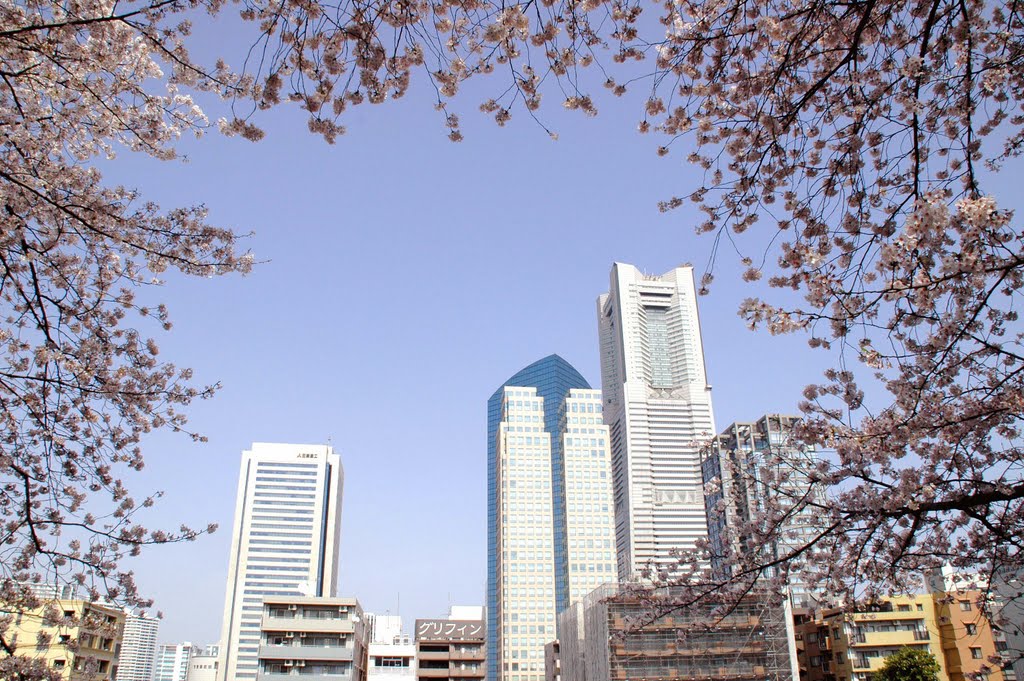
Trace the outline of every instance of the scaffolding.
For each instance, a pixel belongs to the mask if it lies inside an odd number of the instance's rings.
[[[628,587],[607,584],[588,596],[579,607],[566,610],[562,616],[562,681],[793,681],[786,611],[783,597],[764,593],[749,594],[730,607],[706,600],[685,608],[673,609],[668,605],[676,601],[680,590],[664,589],[639,597]],[[648,622],[652,612],[669,612]]]

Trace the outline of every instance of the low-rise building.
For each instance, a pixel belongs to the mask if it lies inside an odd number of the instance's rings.
[[[560,681],[561,674],[560,663],[560,645],[558,639],[550,642],[545,645],[545,681]]]
[[[416,681],[416,648],[411,636],[404,633],[402,619],[400,615],[375,615],[368,612],[366,616],[370,630],[369,649],[367,664],[367,681]]]
[[[112,681],[116,678],[123,637],[125,613],[116,607],[75,599],[46,600],[39,608],[16,613],[12,624],[15,655],[45,660],[46,665],[70,681]]]
[[[332,681],[366,681],[367,636],[362,610],[357,600],[353,598],[300,597],[296,596],[273,596],[264,598],[258,659],[257,681],[280,681],[285,677],[331,676]]]
[[[561,681],[627,680],[644,679],[648,681],[790,681],[793,672],[787,624],[788,610],[782,596],[752,593],[721,613],[721,603],[705,602],[673,609],[668,606],[680,596],[679,589],[669,588],[639,596],[630,586],[609,584],[599,588],[586,597],[580,607],[570,607],[561,614],[559,622]],[[658,610],[668,613],[657,616]]]
[[[416,677],[421,680],[441,681],[450,680],[467,681],[482,680],[486,675],[486,653],[484,620],[479,616],[474,619],[416,619],[415,635],[417,666]],[[464,610],[453,614],[467,614],[471,611]]]
[[[797,625],[797,635],[801,640],[803,650],[800,661],[800,681],[867,681],[868,677],[883,666],[885,658],[904,647],[919,649],[931,653],[940,664],[940,681],[948,681],[934,603],[931,595],[895,597],[851,612],[840,609],[827,610]]]
[[[995,633],[981,607],[983,591],[936,591],[925,594],[892,597],[851,610],[837,609],[823,611],[814,616],[806,616],[795,625],[800,650],[800,681],[868,681],[884,664],[886,658],[903,648],[911,648],[930,653],[939,664],[939,681],[965,681],[982,676],[990,681],[1004,681],[1003,671],[991,661],[998,653]]]
[[[220,646],[215,644],[193,649],[188,665],[186,681],[216,681],[219,667]]]

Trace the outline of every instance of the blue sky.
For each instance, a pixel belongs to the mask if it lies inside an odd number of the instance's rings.
[[[141,588],[165,615],[159,640],[210,643],[219,638],[240,452],[254,442],[333,442],[345,465],[340,593],[358,597],[365,609],[413,618],[443,615],[449,603],[483,604],[485,585],[486,399],[509,375],[539,358],[557,351],[599,386],[595,299],[607,289],[610,266],[620,260],[658,274],[684,262],[705,265],[712,243],[694,235],[695,210],[659,214],[656,202],[700,185],[682,146],[666,159],[654,154],[662,139],[638,134],[639,101],[601,99],[597,119],[565,112],[553,101],[544,119],[561,135],[557,143],[522,113],[502,130],[475,109],[481,96],[459,96],[466,142],[452,145],[429,99],[413,92],[407,100],[353,109],[346,135],[333,147],[308,134],[302,113],[284,108],[261,119],[269,136],[258,144],[213,135],[184,145],[189,163],[162,163],[126,154],[105,168],[108,180],[131,184],[166,206],[205,202],[214,222],[254,233],[248,243],[260,263],[250,276],[208,280],[172,278],[156,295],[169,305],[175,329],[157,337],[164,358],[195,369],[198,380],[224,384],[216,398],[193,406],[191,425],[210,439],[205,445],[162,433],[146,442],[147,468],[125,480],[138,496],[160,489],[166,495],[145,519],[153,527],[220,523],[220,531],[193,544],[153,548],[131,563]],[[722,258],[714,291],[700,303],[709,379],[713,385],[717,428],[769,412],[793,412],[803,385],[816,379],[822,362],[799,337],[779,338],[747,331],[735,312],[741,299],[756,292],[738,281],[732,258]]]

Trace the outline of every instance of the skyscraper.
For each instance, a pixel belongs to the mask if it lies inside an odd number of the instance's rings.
[[[705,493],[712,566],[720,577],[729,577],[732,571],[731,555],[757,556],[764,564],[768,564],[813,541],[823,529],[820,512],[826,500],[824,485],[811,483],[811,474],[817,465],[814,450],[795,446],[790,434],[798,417],[771,414],[763,416],[754,423],[734,423],[724,430],[702,453],[702,470]],[[765,569],[766,576],[777,577],[783,568],[793,607],[813,607],[818,596],[809,590],[803,565],[819,563],[812,552],[798,561]],[[742,536],[740,527],[756,525],[759,517],[770,507],[773,515],[784,512],[775,541],[764,543],[761,539]]]
[[[607,430],[601,421],[601,392],[590,389],[583,377],[563,359],[553,354],[519,371],[491,396],[488,405],[489,540],[488,569],[488,678],[515,681],[539,681],[544,673],[544,644],[554,638],[557,612],[598,584],[615,579],[610,459]]]
[[[138,615],[126,614],[122,646],[119,658],[119,668],[117,676],[119,681],[154,681],[154,657],[156,653],[159,624],[159,619]]]
[[[235,512],[222,632],[222,656],[218,677],[220,681],[245,681],[257,678],[262,600],[267,596],[336,596],[343,471],[340,459],[330,446],[255,443],[249,451],[243,452]]]
[[[673,564],[672,550],[692,548],[697,540],[707,535],[699,453],[700,442],[715,436],[710,386],[707,382],[692,268],[684,265],[660,276],[645,275],[631,265],[615,263],[611,271],[609,292],[598,297],[598,307],[604,421],[610,428],[614,481],[619,575],[634,576],[650,563]]]

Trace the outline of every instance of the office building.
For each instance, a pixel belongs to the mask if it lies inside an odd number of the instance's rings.
[[[420,681],[481,681],[485,678],[487,651],[485,644],[484,622],[482,618],[466,619],[417,619],[415,623],[416,666],[416,678]],[[464,610],[460,612],[453,607],[452,615],[461,618],[472,613]]]
[[[768,592],[751,592],[727,609],[709,599],[683,607],[669,606],[680,593],[676,587],[645,593],[642,598],[631,585],[604,585],[561,614],[559,657],[561,681],[628,680],[664,681],[792,681],[796,665],[790,655],[787,608],[781,598]]]
[[[118,678],[118,653],[122,648],[125,613],[118,608],[77,599],[50,600],[36,608],[23,610],[14,615],[4,638],[13,645],[13,656],[23,657],[41,660],[44,665],[68,681],[113,681]],[[60,614],[58,619],[51,614]]]
[[[154,681],[154,660],[157,650],[157,641],[159,626],[159,619],[133,614],[127,614],[125,620],[122,647],[119,658],[118,681]],[[183,676],[174,681],[185,681]]]
[[[221,642],[220,681],[254,681],[259,667],[260,625],[265,597],[324,597],[336,595],[343,472],[340,459],[330,446],[255,443],[249,451],[243,452],[237,495]]]
[[[823,529],[821,525],[822,509],[826,500],[824,485],[810,482],[817,462],[813,449],[799,446],[792,441],[791,432],[799,418],[772,414],[764,416],[752,423],[735,423],[729,426],[702,451],[701,459],[712,566],[718,576],[724,578],[731,576],[733,566],[740,560],[755,560],[758,565],[769,565],[813,542]],[[820,563],[813,549],[791,562],[765,569],[762,574],[788,586],[793,607],[812,608],[820,599],[820,594],[811,592],[806,578],[809,568]],[[776,525],[771,540],[742,534],[741,528],[756,526],[770,505],[774,514],[782,511],[785,521]]]
[[[192,656],[201,651],[189,641],[182,643],[170,643],[160,645],[156,654],[154,676],[154,681],[187,681]]]
[[[596,390],[572,389],[560,407],[558,437],[562,454],[561,466],[554,466],[555,493],[563,496],[557,505],[565,511],[555,519],[562,524],[554,535],[565,543],[554,554],[564,563],[555,571],[560,581],[556,584],[557,613],[584,597],[598,586],[618,579],[616,561],[613,490],[608,427],[603,423],[601,391]]]
[[[505,424],[513,437],[527,437],[525,428],[530,428],[529,436],[534,444],[545,435],[548,449],[548,467],[560,464],[556,429],[559,423],[559,406],[572,388],[589,389],[589,385],[579,372],[558,355],[550,355],[518,371],[491,395],[488,401],[487,458],[488,482],[488,547],[487,610],[488,680],[495,681],[499,678],[497,659],[499,623],[499,584],[498,575],[501,553],[499,549],[499,527],[501,503],[498,486],[499,462],[497,455],[499,431],[502,422],[506,386],[534,387],[536,397],[543,401],[542,411],[528,415],[539,420],[535,423],[518,422]],[[555,542],[550,533],[563,525],[548,518],[552,528],[547,535],[548,547],[539,547],[542,552],[546,551],[553,565],[562,565],[564,561],[554,554],[554,544],[564,545],[564,541]],[[545,495],[550,509],[548,516],[559,513],[552,505],[564,496],[549,489]],[[528,414],[514,414],[512,418],[525,418]],[[552,633],[546,636],[548,640],[554,638],[552,621]],[[543,542],[545,537],[530,539]],[[521,502],[517,488],[517,505]],[[553,482],[549,473],[549,487]],[[532,547],[535,556],[538,547]],[[554,582],[561,581],[556,574]],[[522,502],[526,501],[524,489]],[[553,443],[556,451],[550,451]]]
[[[219,666],[220,646],[215,644],[193,649],[189,660],[186,681],[216,681]]]
[[[604,422],[609,426],[613,461],[619,574],[624,578],[641,574],[649,565],[670,566],[676,562],[673,551],[692,548],[707,532],[698,443],[711,438],[715,433],[710,386],[707,382],[692,267],[680,267],[660,276],[645,275],[631,265],[617,263],[612,267],[609,292],[598,297],[598,309]]]
[[[258,677],[261,681],[286,676],[297,678],[330,678],[336,681],[365,681],[368,635],[359,602],[355,598],[266,596],[263,603],[258,654]]]
[[[588,388],[584,379],[560,357],[552,355],[523,369],[497,390],[489,402],[489,432],[494,434],[493,448],[489,448],[489,545],[489,609],[488,658],[490,678],[517,681],[541,681],[544,670],[544,645],[555,638],[557,613],[601,583],[616,580],[610,458],[607,427],[602,422],[600,392]]]

